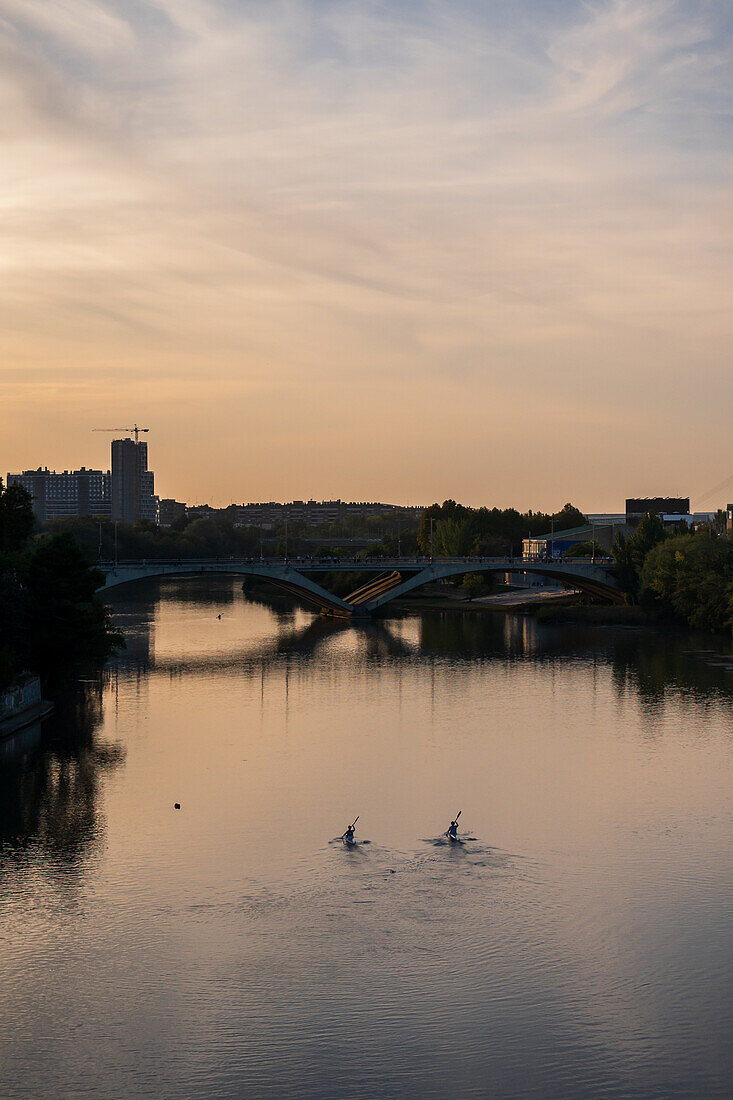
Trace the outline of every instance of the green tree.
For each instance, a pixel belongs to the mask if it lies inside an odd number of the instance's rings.
[[[464,575],[461,585],[461,588],[466,598],[470,601],[486,592],[487,588],[482,575],[479,573],[473,573]]]
[[[647,555],[641,573],[641,601],[654,609],[670,614],[692,627],[713,630],[722,630],[733,626],[733,539],[724,536],[718,537],[707,531],[694,534],[679,535],[668,539],[652,548]]]
[[[589,540],[589,541],[578,543],[572,546],[564,552],[563,557],[568,558],[602,556],[606,556],[607,552],[597,541]]]
[[[641,574],[647,554],[667,537],[663,522],[658,515],[649,513],[642,517],[634,533],[628,538],[621,534],[618,535],[614,547],[615,570],[622,590],[635,600],[639,597]]]
[[[535,534],[549,532],[553,524],[556,533],[583,525],[587,518],[569,502],[558,512],[551,514],[530,511],[523,514],[514,509],[480,508],[476,509],[457,504],[453,499],[429,506],[423,513],[418,532],[418,544],[423,554],[430,554],[430,534],[432,521],[434,552],[436,556],[449,555],[490,554],[497,555],[520,551],[522,541],[532,530]],[[439,537],[438,528],[445,523]]]

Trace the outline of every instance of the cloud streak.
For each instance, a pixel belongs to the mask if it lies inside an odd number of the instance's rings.
[[[0,397],[10,417],[3,429],[14,464],[90,461],[86,428],[116,408],[158,424],[163,492],[192,497],[210,491],[220,500],[323,494],[422,500],[447,494],[470,500],[554,505],[571,495],[587,508],[615,507],[626,494],[715,481],[729,380],[731,241],[731,29],[724,3],[644,0],[586,4],[371,3],[330,0],[218,3],[195,0],[49,4],[0,0],[3,66],[0,339]],[[648,456],[641,475],[630,428],[646,433]],[[176,446],[178,432],[192,441],[184,456]],[[59,385],[49,399],[49,372]]]

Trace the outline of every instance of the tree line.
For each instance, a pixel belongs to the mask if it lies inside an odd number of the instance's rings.
[[[459,504],[452,500],[447,500],[440,504],[433,504],[423,512],[418,532],[417,539],[421,553],[436,556],[501,556],[522,553],[522,540],[532,535],[548,534],[554,528],[555,533],[586,525],[587,517],[569,502],[558,513],[528,512],[524,513],[512,508],[503,509],[482,507],[474,508]]]

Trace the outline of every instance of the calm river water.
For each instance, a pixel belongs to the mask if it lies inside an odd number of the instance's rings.
[[[4,1097],[308,1098],[477,1097],[729,1097],[733,1092],[733,656],[719,641],[620,628],[542,627],[526,617],[424,615],[353,628],[245,602],[237,581],[210,578],[119,591],[113,610],[130,643],[100,683],[85,683],[43,728],[0,746],[0,1094]],[[450,847],[440,835],[459,809],[465,844]],[[353,852],[334,840],[357,815],[360,844]]]

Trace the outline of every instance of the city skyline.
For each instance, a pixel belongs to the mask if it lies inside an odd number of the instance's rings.
[[[148,444],[144,441],[136,442],[130,437],[136,432],[130,428],[130,435],[111,440],[109,458],[106,471],[82,465],[77,469],[67,468],[57,470],[51,463],[31,464],[27,469],[6,472],[6,484],[21,484],[33,494],[32,481],[41,475],[50,476],[59,482],[81,475],[97,475],[106,478],[105,496],[107,500],[107,507],[115,518],[122,519],[125,508],[121,502],[121,481],[117,488],[118,500],[116,506],[113,501],[115,494],[113,486],[114,478],[115,454],[119,456],[128,451],[132,457],[137,451],[143,457],[142,476],[145,481],[144,495],[168,506],[178,506],[184,508],[202,508],[209,507],[220,510],[234,507],[265,508],[269,506],[284,507],[288,505],[361,505],[366,506],[379,503],[385,507],[408,510],[423,509],[441,501],[434,499],[420,502],[410,501],[392,501],[380,500],[374,496],[359,501],[340,496],[331,497],[311,493],[300,497],[292,495],[288,498],[253,498],[235,497],[223,504],[193,500],[185,492],[178,495],[187,498],[181,501],[162,492],[154,493],[153,471],[148,472]],[[706,494],[702,499],[714,498],[717,503],[698,510],[698,514],[711,513],[729,506],[721,504],[727,482],[715,487],[715,492]],[[618,505],[615,509],[580,509],[586,514],[600,516],[606,514],[623,515]],[[495,503],[483,501],[478,507],[496,507]],[[648,500],[653,504],[662,498],[649,496]],[[689,496],[686,500],[688,512],[693,507]],[[130,469],[125,476],[132,479],[130,486],[135,480]],[[152,518],[148,511],[138,518]],[[624,501],[627,513],[630,501],[628,497]],[[132,465],[137,466],[137,458],[131,458]],[[459,504],[468,503],[458,498],[444,498],[456,499]],[[138,491],[128,487],[128,493]],[[46,518],[42,515],[37,515],[42,521]],[[46,490],[41,494],[45,501]],[[666,499],[676,499],[668,494]],[[120,466],[120,478],[124,475]],[[541,512],[542,508],[531,509]],[[146,432],[149,428],[139,429]],[[68,495],[62,490],[62,496]],[[62,509],[59,515],[65,514]]]
[[[722,0],[620,0],[591,4],[530,0],[506,7],[467,2],[334,4],[309,0],[244,5],[180,0],[138,6],[73,0],[62,6],[0,0],[5,55],[4,270],[0,304],[0,418],[4,469],[101,465],[93,425],[140,422],[150,426],[162,496],[225,505],[234,500],[343,499],[426,503],[451,497],[471,505],[616,510],[628,494],[690,493],[694,507],[723,504],[702,496],[728,476],[731,243],[730,50],[733,16]]]

